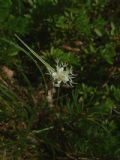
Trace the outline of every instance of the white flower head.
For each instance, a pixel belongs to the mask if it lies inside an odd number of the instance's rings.
[[[65,64],[61,63],[61,65],[58,60],[56,62],[57,64],[55,69],[53,70],[49,70],[51,77],[52,75],[53,81],[54,86],[59,87],[60,87],[61,83],[62,84],[68,85],[73,87],[72,83],[73,85],[74,83],[72,79],[76,77],[75,76],[72,72],[73,72],[72,69],[72,67],[68,68],[68,66],[65,62]]]

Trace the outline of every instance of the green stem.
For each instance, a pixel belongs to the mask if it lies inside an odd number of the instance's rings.
[[[33,51],[27,44],[22,41],[22,39],[20,39],[15,33],[15,36],[27,49],[38,59],[45,65],[48,70],[49,71],[54,72],[55,71],[54,68],[53,68],[46,62],[40,57],[42,56],[40,56]]]

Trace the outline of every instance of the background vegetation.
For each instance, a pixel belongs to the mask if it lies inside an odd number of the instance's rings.
[[[0,0],[0,143],[0,155],[2,160],[53,160],[62,160],[66,159],[71,160],[75,159],[98,160],[96,159],[115,160],[120,159],[120,17],[120,5],[118,0]],[[24,49],[14,36],[16,33],[20,38],[55,68],[55,59],[59,58],[61,62],[65,62],[73,66],[74,72],[78,75],[74,81],[78,83],[73,88],[65,86],[53,90],[52,82],[44,66],[35,58],[27,56],[21,49],[18,44]]]

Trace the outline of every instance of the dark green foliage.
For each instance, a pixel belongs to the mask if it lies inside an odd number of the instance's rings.
[[[120,6],[118,0],[0,0],[0,142],[0,159],[16,159],[42,160],[51,159],[55,160],[60,159],[87,159],[92,160],[96,159],[115,160],[120,160],[120,26]],[[77,84],[72,88],[64,86],[52,93],[52,81],[47,72],[46,68],[34,57],[33,57],[15,37],[16,34],[37,53],[48,62],[54,68],[56,64],[54,60],[58,59],[62,62],[68,63],[68,67],[72,65],[76,77],[74,80]],[[8,75],[13,71],[13,76]],[[7,67],[7,72],[3,67]]]

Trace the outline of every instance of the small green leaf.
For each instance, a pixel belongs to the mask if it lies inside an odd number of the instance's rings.
[[[95,32],[97,36],[102,37],[102,34],[100,30],[96,28],[95,27],[94,32]]]

